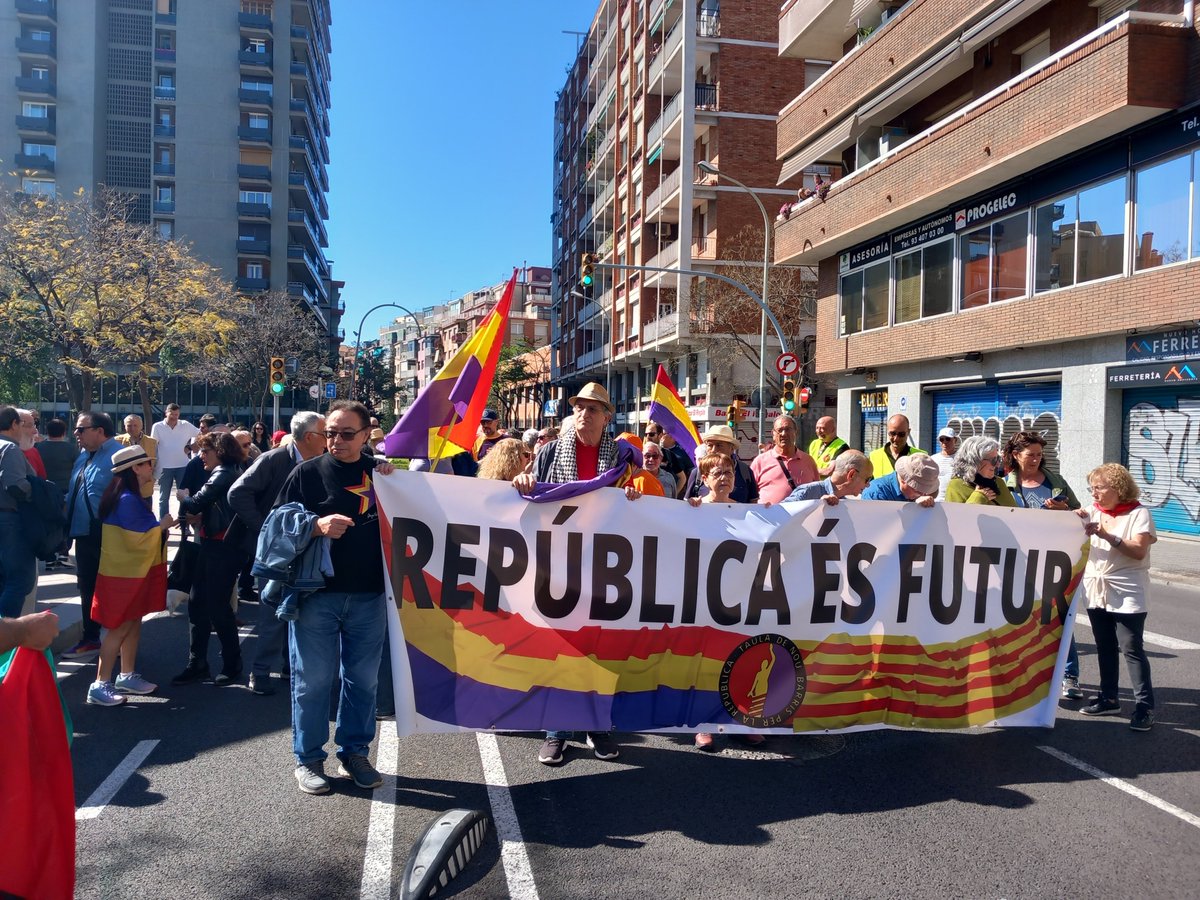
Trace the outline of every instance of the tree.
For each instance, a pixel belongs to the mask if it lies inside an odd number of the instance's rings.
[[[738,372],[758,371],[761,309],[751,298],[737,288],[714,279],[692,279],[690,310],[692,333],[706,336],[710,370],[727,374],[725,384],[731,385],[729,395],[747,394],[758,386],[756,375],[752,383],[737,382]],[[790,351],[800,356],[803,372],[811,378],[813,361],[813,342],[816,308],[816,273],[812,267],[771,265],[768,272],[768,305],[780,323]],[[757,294],[761,292],[763,239],[761,226],[746,226],[721,247],[721,256],[736,261],[717,265],[713,271],[745,284]],[[773,327],[768,320],[768,353],[777,343]],[[767,358],[767,368],[771,384],[777,380],[773,358]],[[750,367],[736,365],[741,360],[749,361]]]
[[[354,362],[358,369],[355,379],[355,398],[361,401],[374,411],[391,410],[393,399],[396,395],[397,391],[390,363],[384,359],[384,348],[377,345],[361,348],[359,358]]]
[[[527,384],[537,376],[530,358],[534,351],[533,346],[522,338],[505,345],[501,348],[488,401],[489,407],[499,409],[502,422],[511,423],[519,389]]]
[[[228,320],[215,345],[201,353],[193,352],[186,366],[187,374],[196,379],[207,379],[229,389],[257,397],[258,418],[263,418],[270,398],[269,367],[271,357],[294,357],[297,361],[294,386],[315,383],[322,379],[322,368],[328,365],[328,347],[326,334],[314,315],[302,302],[279,290],[239,297],[227,316]]]
[[[193,258],[185,245],[158,239],[149,228],[129,221],[132,205],[128,197],[103,188],[90,196],[82,191],[67,200],[41,195],[17,195],[0,201],[0,325],[9,341],[6,351],[13,358],[37,365],[38,351],[48,348],[53,361],[63,367],[71,406],[76,412],[89,410],[95,378],[112,374],[117,363],[134,363],[144,407],[149,415],[146,378],[160,366],[160,357],[168,348],[199,342],[201,352],[210,349],[212,339],[222,333],[223,305],[229,295],[215,269]]]

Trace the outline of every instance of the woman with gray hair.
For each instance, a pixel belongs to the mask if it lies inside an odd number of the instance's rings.
[[[956,455],[952,470],[952,476],[947,486],[945,498],[946,502],[954,502],[1007,507],[1015,507],[1016,503],[1007,485],[999,475],[1000,445],[996,440],[985,436],[973,436],[963,441]]]

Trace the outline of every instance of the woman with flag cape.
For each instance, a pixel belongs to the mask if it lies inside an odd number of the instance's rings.
[[[135,664],[143,616],[165,609],[166,587],[165,532],[176,523],[170,514],[156,520],[142,491],[154,480],[154,462],[140,446],[130,446],[113,455],[113,478],[102,496],[99,506],[99,516],[102,522],[101,557],[91,612],[93,619],[107,630],[102,640],[96,681],[89,687],[86,703],[107,706],[125,703],[125,694],[149,694],[158,687],[136,673]],[[121,659],[121,672],[114,682],[111,677],[118,653]]]

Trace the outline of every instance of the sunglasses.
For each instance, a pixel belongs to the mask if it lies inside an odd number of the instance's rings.
[[[87,426],[78,426],[73,429],[73,433],[78,434],[83,432],[87,430],[91,430],[99,428],[100,426],[91,425]]]
[[[366,427],[352,430],[348,429],[342,430],[325,430],[323,433],[327,440],[333,441],[336,437],[348,442],[352,440],[360,433],[367,430]]]

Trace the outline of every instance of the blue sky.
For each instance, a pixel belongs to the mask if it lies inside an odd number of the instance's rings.
[[[384,3],[333,2],[329,254],[335,277],[345,282],[346,315],[342,322],[349,342],[365,311],[377,303],[395,302],[416,310],[508,278],[514,265],[550,265],[552,176],[553,103],[576,52],[576,37],[563,31],[587,31],[598,0],[524,0],[503,4],[474,1],[452,4],[394,0]],[[389,308],[370,314],[363,328],[365,340],[400,312]]]

